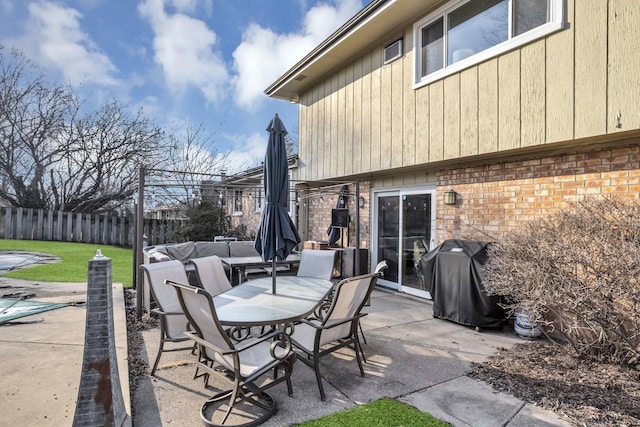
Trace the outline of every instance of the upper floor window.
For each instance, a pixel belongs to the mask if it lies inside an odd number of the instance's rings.
[[[416,85],[425,84],[516,47],[561,29],[563,25],[563,0],[456,0],[448,3],[414,25],[415,67],[415,81]]]
[[[232,203],[233,209],[233,214],[242,214],[242,191],[240,190],[234,190],[233,193]]]

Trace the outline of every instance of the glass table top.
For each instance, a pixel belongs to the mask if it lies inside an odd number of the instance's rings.
[[[213,300],[219,320],[224,325],[251,326],[271,325],[291,322],[302,319],[312,312],[322,302],[333,286],[331,281],[311,277],[289,276],[276,277],[276,294],[272,294],[272,277],[255,279],[234,287],[214,297]]]

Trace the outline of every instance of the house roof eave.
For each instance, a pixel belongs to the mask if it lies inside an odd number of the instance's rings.
[[[379,40],[399,29],[406,23],[417,19],[441,0],[420,1],[412,0],[373,0],[359,12],[263,91],[267,96],[291,101],[298,102],[300,93],[341,64],[360,54],[375,41]]]

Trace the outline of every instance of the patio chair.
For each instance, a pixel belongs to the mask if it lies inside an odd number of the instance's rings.
[[[166,342],[176,343],[181,342],[185,342],[190,339],[184,334],[188,329],[188,321],[183,312],[180,306],[177,295],[174,289],[163,282],[167,279],[183,282],[188,280],[184,265],[179,260],[171,260],[169,261],[140,265],[140,268],[145,272],[150,286],[153,299],[156,302],[157,308],[150,311],[159,316],[160,324],[160,342],[158,352],[151,373],[152,377],[154,375],[158,366],[161,355],[163,351],[175,351],[187,349],[187,347],[183,347],[166,349],[164,347]],[[194,349],[191,345],[188,349]]]
[[[297,272],[297,276],[313,277],[327,280],[331,280],[333,273],[336,252],[332,250],[324,250],[304,249],[301,253],[300,263]]]
[[[387,260],[382,260],[377,264],[375,269],[374,272],[376,274],[383,275],[383,270],[384,270],[389,267],[386,261]]]
[[[229,280],[226,275],[222,261],[217,255],[210,256],[191,259],[187,262],[193,266],[197,277],[200,284],[210,295],[215,296],[231,288],[232,287]]]
[[[334,295],[329,308],[320,320],[306,319],[297,324],[291,338],[292,343],[296,349],[301,350],[296,353],[297,358],[310,367],[314,369],[322,401],[326,400],[319,368],[319,359],[324,356],[344,347],[349,347],[354,350],[361,374],[364,378],[364,371],[361,358],[362,352],[358,336],[359,319],[367,314],[361,311],[378,278],[378,274],[368,274],[345,279],[337,284]]]
[[[376,266],[373,273],[378,275],[378,278],[383,276],[384,274],[384,269],[385,271],[388,267],[386,260],[381,260]],[[370,298],[369,296],[365,305],[370,307]],[[364,339],[364,334],[363,337]],[[366,339],[365,342],[366,344]]]
[[[166,281],[176,289],[181,306],[194,330],[185,334],[198,345],[198,358],[197,367],[207,373],[207,384],[210,375],[216,375],[232,385],[231,389],[217,394],[208,399],[201,407],[201,418],[205,425],[225,425],[226,421],[236,422],[228,417],[232,414],[247,418],[251,413],[255,418],[246,424],[256,425],[266,421],[277,409],[275,400],[264,391],[286,380],[289,396],[293,394],[290,376],[295,358],[288,337],[281,331],[273,331],[261,337],[236,344],[224,330],[218,319],[211,295],[203,289],[172,281]],[[278,377],[278,369],[283,368],[285,375]],[[273,378],[267,378],[265,374],[273,370]],[[259,385],[257,381],[264,376],[264,380]],[[250,406],[251,410],[247,411],[246,405]]]
[[[386,260],[381,260],[376,266],[374,270],[374,274],[377,275],[376,282],[379,277],[383,276],[385,270],[388,266]],[[362,328],[362,326],[359,322],[359,332],[362,338],[363,344],[367,344],[366,338]],[[370,293],[366,301],[365,306],[370,306]],[[363,352],[362,356],[365,363],[366,363],[366,358]],[[373,286],[372,289],[373,291]]]

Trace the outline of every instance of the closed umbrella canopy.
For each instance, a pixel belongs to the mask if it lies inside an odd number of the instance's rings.
[[[266,129],[269,134],[268,146],[265,157],[263,173],[265,197],[265,204],[262,214],[254,245],[257,251],[261,254],[263,261],[272,261],[273,293],[276,293],[276,260],[284,260],[301,241],[300,237],[288,213],[289,181],[288,161],[285,140],[286,130],[277,113]]]

